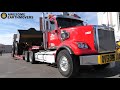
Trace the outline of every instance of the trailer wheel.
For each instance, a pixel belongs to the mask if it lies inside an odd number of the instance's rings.
[[[35,53],[31,51],[30,53],[29,51],[29,60],[31,64],[35,64],[36,63],[35,60]]]
[[[14,51],[15,55],[18,55],[18,43],[16,41],[15,45],[14,49],[16,49]]]
[[[78,74],[79,70],[79,68],[80,64],[78,58],[77,60],[77,56],[73,55],[70,55],[68,51],[67,50],[63,50],[59,52],[57,58],[57,64],[59,72],[64,76],[69,78],[74,77]]]
[[[25,57],[24,58],[26,62],[29,62],[29,52],[27,51],[25,51]]]

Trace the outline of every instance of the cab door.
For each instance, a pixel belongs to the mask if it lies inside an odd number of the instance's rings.
[[[48,33],[48,48],[51,49],[56,49],[57,47],[60,43],[61,42],[60,37],[60,32],[57,28],[57,21],[55,20],[50,20],[50,29]]]

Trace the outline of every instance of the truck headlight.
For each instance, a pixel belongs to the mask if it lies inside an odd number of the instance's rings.
[[[88,49],[88,45],[87,44],[82,42],[78,42],[77,45],[78,43],[78,48],[83,49]]]

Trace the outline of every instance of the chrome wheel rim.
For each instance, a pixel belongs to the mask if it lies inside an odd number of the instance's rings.
[[[25,53],[25,61],[27,61],[27,55]]]
[[[29,59],[31,63],[32,61],[32,55],[30,53],[30,58]]]
[[[60,59],[60,67],[62,71],[67,71],[68,69],[68,61],[66,57],[64,56],[63,55]]]

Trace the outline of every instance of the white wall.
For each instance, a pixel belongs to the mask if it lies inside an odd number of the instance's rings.
[[[0,45],[0,51],[4,51],[5,48],[4,45]]]
[[[120,25],[119,20],[119,12],[98,12],[97,15],[98,21],[98,25],[104,24],[108,25],[113,26],[113,27],[115,31],[115,34],[116,42],[119,38],[120,40],[120,32],[119,23]]]
[[[0,52],[2,49],[3,53],[11,53],[12,51],[12,45],[0,45]]]
[[[7,53],[11,53],[12,51],[12,45],[5,45],[5,52]]]

